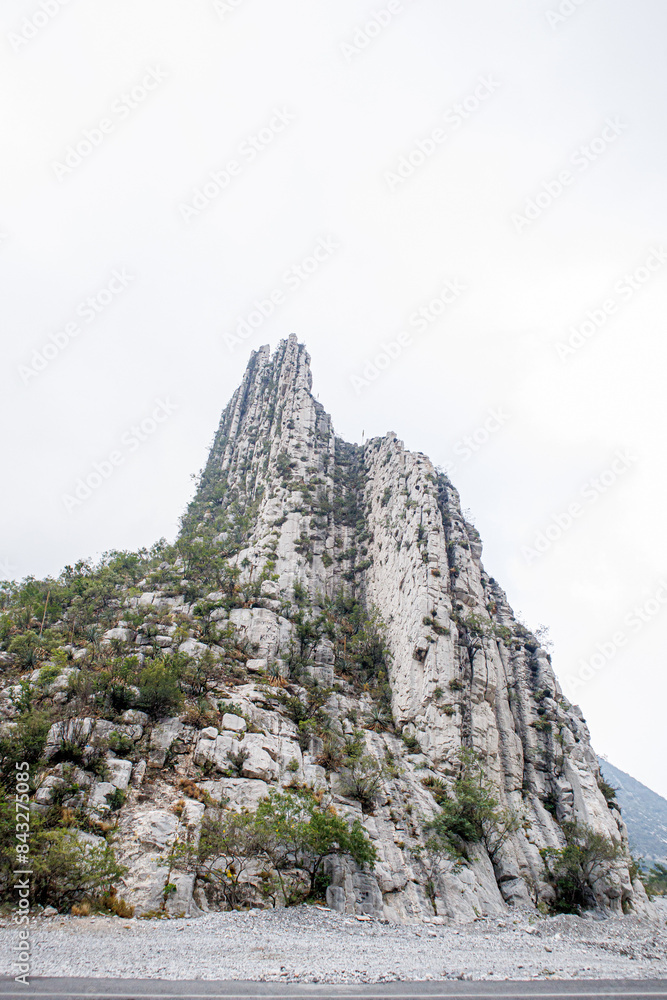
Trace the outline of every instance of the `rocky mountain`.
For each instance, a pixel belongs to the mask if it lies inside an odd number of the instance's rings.
[[[643,858],[646,862],[667,864],[667,800],[625,772],[617,768],[608,761],[600,759],[600,767],[603,777],[615,790],[615,797],[621,809],[628,832],[630,847],[634,855]]]
[[[613,799],[608,803],[582,712],[565,699],[540,641],[515,619],[502,588],[483,570],[479,533],[463,517],[457,491],[423,454],[407,451],[394,432],[359,445],[342,442],[313,393],[309,356],[293,334],[271,354],[267,346],[252,354],[244,378],[225,410],[206,465],[176,542],[136,554],[111,553],[100,567],[68,566],[58,581],[29,581],[6,592],[2,640],[5,686],[0,693],[5,759],[18,755],[36,711],[49,723],[42,748],[34,753],[34,808],[51,823],[68,829],[90,851],[111,845],[125,872],[118,883],[123,899],[144,914],[194,914],[215,906],[280,905],[294,899],[295,869],[311,872],[308,895],[344,912],[398,921],[458,919],[504,913],[509,906],[566,908],[589,904],[612,913],[651,913],[642,885],[630,875],[626,828]],[[568,842],[577,853],[577,874],[585,884],[573,896],[561,853]],[[329,850],[313,847],[326,825]],[[297,827],[303,840],[286,850],[285,844]]]

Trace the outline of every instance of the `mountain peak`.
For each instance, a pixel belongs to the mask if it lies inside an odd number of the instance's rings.
[[[301,823],[322,813],[338,825],[337,846],[305,879],[296,874],[291,898],[313,898],[315,872],[327,881],[326,900],[334,909],[398,921],[502,915],[511,907],[652,913],[640,882],[632,879],[626,827],[600,772],[582,713],[564,698],[546,651],[514,615],[502,588],[483,570],[480,533],[464,517],[456,489],[423,453],[409,451],[393,431],[358,446],[335,436],[331,419],[311,393],[310,357],[293,334],[272,353],[267,345],[252,353],[240,385],[224,410],[211,452],[176,542],[138,553],[115,553],[96,571],[84,564],[68,567],[58,581],[28,581],[3,614],[0,666],[15,671],[0,692],[0,718],[12,719],[9,741],[28,738],[31,755],[47,702],[50,726],[34,776],[34,808],[66,825],[110,831],[109,810],[120,809],[113,845],[128,870],[124,885],[141,912],[195,913],[220,904],[254,906],[288,901],[283,874],[296,860],[289,850],[280,863],[261,845],[267,811],[284,808]],[[196,870],[172,876],[178,840],[196,844],[205,822],[222,850],[230,829],[247,838],[230,844],[227,860],[215,855],[197,883]],[[563,889],[568,844],[597,851],[599,862],[581,876],[574,897]],[[230,865],[252,843],[257,853],[243,870],[248,882],[224,883]],[[27,759],[20,745],[3,759],[15,788],[14,761]],[[40,719],[30,719],[32,698],[40,698]],[[225,826],[234,812],[245,815],[241,825]]]
[[[514,834],[503,862],[496,858],[504,899],[528,904],[526,883],[541,866],[539,848],[559,843],[563,824],[579,822],[620,844],[628,841],[620,815],[608,806],[600,789],[599,769],[580,710],[566,702],[541,642],[517,621],[502,589],[483,569],[480,533],[463,518],[458,492],[423,453],[409,452],[394,432],[355,446],[335,436],[330,417],[313,397],[309,355],[293,334],[271,353],[266,346],[251,355],[242,383],[225,410],[192,512],[191,532],[219,547],[238,570],[241,582],[265,581],[291,601],[307,599],[314,615],[325,613],[326,602],[343,598],[374,610],[383,622],[390,656],[389,679],[392,718],[435,776],[450,773],[459,751],[482,755],[500,801],[531,823],[532,834]],[[610,906],[620,908],[622,899],[607,884],[600,892]]]

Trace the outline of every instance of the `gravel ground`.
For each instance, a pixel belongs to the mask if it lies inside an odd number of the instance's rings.
[[[116,917],[69,917],[35,918],[32,929],[32,976],[247,980],[344,983],[457,979],[493,980],[558,978],[613,979],[667,978],[667,902],[660,901],[661,920],[658,925],[631,917],[598,921],[569,916],[536,919],[514,914],[502,919],[481,919],[470,925],[394,925],[348,917],[317,907],[303,906],[287,910],[209,914],[197,919],[151,920],[122,920]],[[13,975],[11,946],[18,938],[6,918],[0,924],[0,974]]]

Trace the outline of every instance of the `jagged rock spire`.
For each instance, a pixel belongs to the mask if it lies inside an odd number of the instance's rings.
[[[627,837],[620,815],[609,808],[598,786],[599,768],[581,712],[564,698],[545,649],[515,618],[503,591],[482,568],[480,535],[463,517],[458,492],[424,455],[407,451],[393,432],[358,447],[334,436],[331,420],[311,393],[310,357],[293,334],[271,354],[267,346],[252,354],[242,382],[223,414],[201,485],[189,513],[189,526],[214,546],[221,546],[248,579],[272,580],[279,592],[291,595],[297,583],[307,592],[314,607],[342,591],[378,609],[386,626],[391,657],[390,678],[394,719],[406,735],[414,737],[433,767],[449,772],[461,747],[480,754],[501,803],[525,817],[524,828],[510,836],[493,862],[504,899],[529,904],[526,882],[541,870],[540,849],[562,843],[561,824],[576,819],[620,844]],[[633,895],[627,868],[622,863],[600,888],[612,909]]]

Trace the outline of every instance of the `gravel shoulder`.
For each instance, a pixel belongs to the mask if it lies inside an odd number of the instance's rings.
[[[306,905],[286,910],[211,913],[196,919],[150,920],[109,917],[71,917],[35,918],[31,929],[32,976],[231,980],[346,983],[464,979],[485,980],[578,979],[667,979],[667,900],[659,901],[660,924],[629,917],[601,921],[570,916],[533,919],[514,913],[503,919],[481,919],[469,925],[397,925],[345,916],[325,909]],[[12,948],[19,938],[7,919],[0,922],[0,975],[14,975]]]

